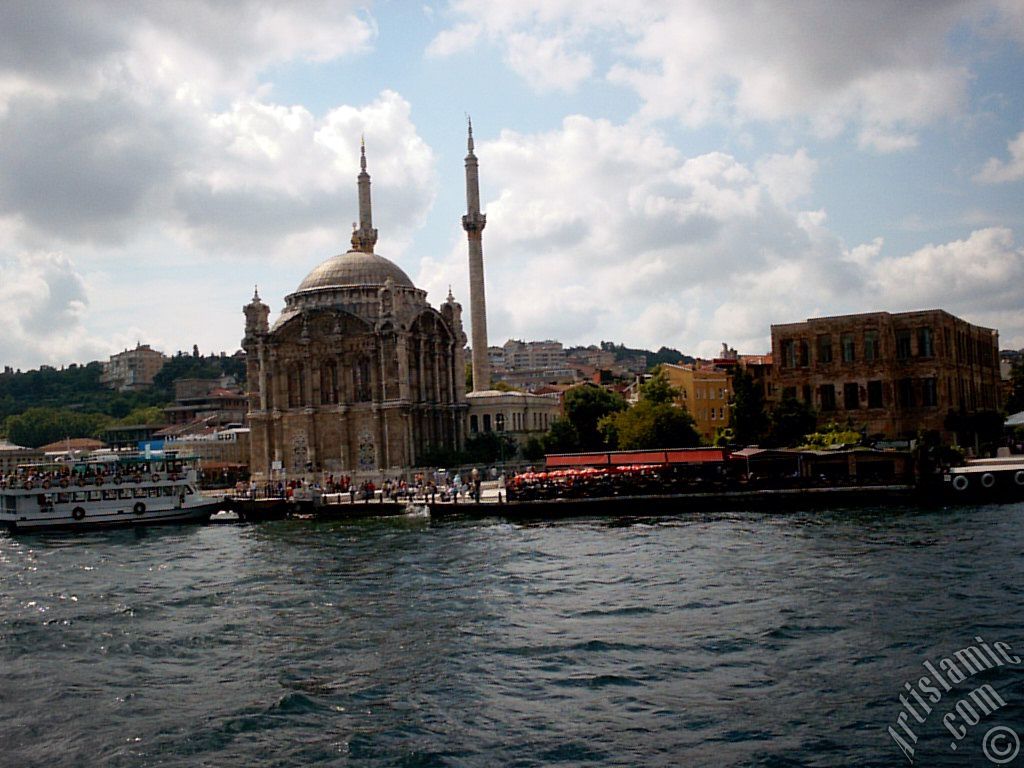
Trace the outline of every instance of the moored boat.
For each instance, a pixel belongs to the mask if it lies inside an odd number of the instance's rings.
[[[949,496],[956,500],[1000,501],[1015,500],[1024,500],[1024,455],[1011,455],[992,458],[969,460],[964,466],[951,468],[945,474],[943,479]]]
[[[160,457],[136,455],[111,454],[44,464],[24,465],[17,472],[0,479],[0,523],[15,531],[54,530],[81,530],[105,527],[153,525],[174,523],[205,522],[222,504],[201,495],[197,485],[197,460],[168,454]]]

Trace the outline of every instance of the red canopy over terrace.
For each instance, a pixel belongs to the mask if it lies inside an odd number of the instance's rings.
[[[571,467],[606,467],[622,465],[639,465],[662,466],[686,464],[699,464],[724,462],[726,458],[726,450],[722,448],[691,448],[679,449],[582,453],[566,454],[552,454],[546,456],[546,466],[548,470]]]

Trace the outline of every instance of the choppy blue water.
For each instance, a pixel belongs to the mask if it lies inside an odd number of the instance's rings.
[[[1024,656],[1024,504],[939,511],[882,510],[779,515],[729,514],[561,522],[534,525],[406,519],[327,524],[286,522],[249,526],[174,527],[89,534],[0,537],[0,766],[889,766],[909,763],[886,729],[897,721],[903,684],[924,674],[921,662],[946,657],[981,637],[1008,643]],[[1006,665],[978,675],[944,696],[923,725],[913,722],[917,765],[988,765],[980,744],[987,729],[1005,723],[1024,737],[1024,665]],[[940,719],[961,697],[987,681],[1007,704],[982,720],[956,745]]]

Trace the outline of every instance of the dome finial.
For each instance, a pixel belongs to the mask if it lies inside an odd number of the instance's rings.
[[[467,112],[466,114],[468,129],[468,133],[467,146],[469,154],[473,154],[474,149],[474,145],[472,129],[472,124],[471,117]]]
[[[365,140],[365,134],[361,134],[361,138],[360,142],[361,146],[361,153],[360,166],[362,171],[365,172],[366,170]]]

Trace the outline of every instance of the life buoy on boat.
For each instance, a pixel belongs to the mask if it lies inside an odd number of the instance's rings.
[[[993,487],[995,483],[995,476],[991,473],[984,473],[981,477],[980,481],[982,486],[987,489],[989,489]]]
[[[141,501],[134,504],[133,511],[135,515],[141,515],[145,513],[146,509],[146,505]]]
[[[1024,486],[1024,470],[1020,470],[1015,473],[1014,479],[1015,483],[1019,486]]]
[[[954,488],[958,491],[962,491],[966,490],[969,484],[968,478],[964,474],[959,474],[954,477],[952,483]]]
[[[78,520],[82,520],[85,516],[85,512],[84,508],[80,507],[75,507],[72,511],[72,515],[73,519]]]

